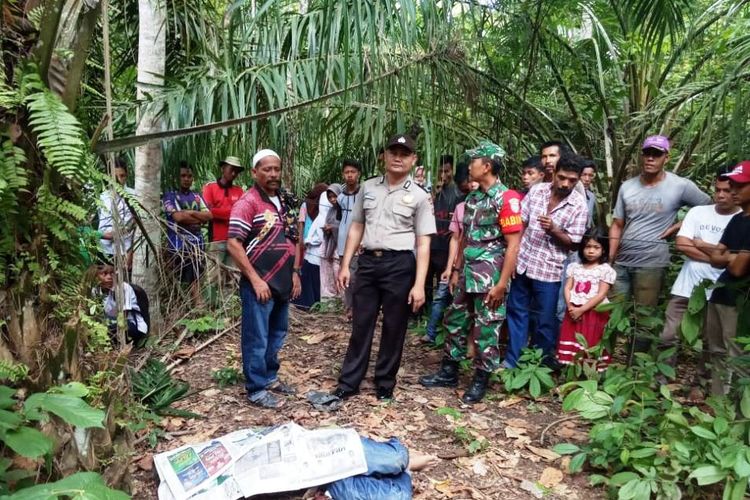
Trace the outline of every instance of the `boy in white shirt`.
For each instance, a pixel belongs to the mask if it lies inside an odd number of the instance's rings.
[[[148,332],[148,326],[141,312],[134,289],[127,283],[123,283],[123,302],[122,307],[126,321],[126,332],[128,341],[138,345],[139,341],[146,337]],[[97,276],[101,293],[104,295],[103,304],[105,315],[108,321],[108,328],[112,339],[116,338],[118,309],[115,294],[115,281],[114,268],[111,264],[105,263],[97,266]]]
[[[676,237],[676,248],[686,256],[684,264],[672,287],[670,300],[667,306],[664,329],[660,337],[661,343],[669,346],[677,344],[677,333],[694,287],[705,279],[715,282],[723,270],[712,267],[710,261],[710,255],[717,246],[727,224],[741,209],[734,203],[729,181],[719,176],[727,173],[727,169],[722,169],[715,180],[714,205],[695,206],[689,210]],[[710,290],[706,293],[710,299]]]

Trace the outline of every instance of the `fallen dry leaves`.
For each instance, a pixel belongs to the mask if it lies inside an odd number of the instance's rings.
[[[554,461],[562,457],[561,455],[551,450],[543,448],[540,448],[527,444],[526,447],[528,450],[540,457],[548,461]]]
[[[558,485],[563,479],[563,472],[558,469],[550,467],[544,469],[538,482],[543,486],[550,489]]]
[[[298,395],[289,397],[281,410],[261,410],[248,405],[241,385],[220,389],[212,381],[211,372],[219,368],[228,357],[240,358],[238,332],[230,332],[203,351],[195,353],[193,346],[185,345],[174,355],[191,359],[180,367],[180,377],[191,384],[192,396],[178,403],[175,407],[205,415],[203,419],[165,417],[162,422],[163,430],[177,434],[167,441],[162,439],[153,451],[143,442],[131,471],[135,477],[134,498],[154,498],[156,493],[152,455],[184,444],[202,441],[245,427],[273,425],[292,420],[305,427],[346,426],[375,439],[398,438],[412,449],[438,456],[443,459],[431,469],[412,475],[416,499],[520,500],[540,495],[552,499],[584,498],[588,500],[605,496],[601,492],[586,488],[585,483],[563,474],[570,457],[561,457],[546,447],[537,446],[541,430],[560,417],[559,402],[534,402],[534,411],[529,411],[530,401],[521,397],[498,395],[499,384],[491,389],[492,398],[473,406],[462,405],[459,398],[468,381],[463,378],[459,389],[426,389],[418,384],[418,376],[436,370],[442,354],[439,350],[427,350],[415,337],[408,336],[394,403],[385,403],[375,398],[371,371],[362,383],[359,395],[349,399],[339,411],[332,413],[315,411],[303,395],[310,390],[329,391],[336,387],[338,371],[346,350],[350,326],[342,323],[340,317],[331,314],[305,315],[295,312],[287,342],[281,353],[281,378],[297,387]],[[586,427],[579,422],[565,421],[546,432],[545,446],[586,438]],[[461,426],[472,439],[487,440],[487,447],[472,455],[453,430]],[[461,414],[457,419],[436,414],[438,408],[453,408]],[[267,497],[271,499],[295,500],[302,497],[302,491]],[[372,351],[374,357],[378,350],[377,339]]]

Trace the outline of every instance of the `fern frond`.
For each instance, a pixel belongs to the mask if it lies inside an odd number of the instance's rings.
[[[13,144],[9,139],[0,144],[0,198],[3,208],[8,208],[4,202],[6,198],[15,200],[18,190],[26,186],[28,181],[27,173],[24,164],[26,160],[26,156],[23,150]]]
[[[61,242],[68,242],[77,241],[76,232],[76,228],[79,223],[87,218],[86,209],[61,198],[50,192],[49,186],[43,184],[38,188],[37,195],[37,201],[35,219],[44,226],[51,235]]]
[[[19,363],[14,363],[0,359],[0,381],[9,381],[13,383],[17,382],[26,378],[28,374],[29,368],[25,364]]]
[[[18,106],[21,102],[21,98],[19,93],[16,89],[12,89],[6,82],[0,80],[0,108],[4,108],[8,110],[12,109]]]
[[[38,145],[51,167],[64,177],[74,182],[83,182],[86,170],[85,163],[86,146],[83,140],[83,131],[80,124],[58,97],[47,89],[43,89],[27,96],[24,101],[30,113],[29,123],[38,140]]]

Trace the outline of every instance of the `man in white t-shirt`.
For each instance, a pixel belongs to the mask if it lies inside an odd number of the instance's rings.
[[[715,282],[723,270],[712,267],[710,263],[710,254],[717,246],[727,224],[740,209],[734,202],[729,181],[720,177],[728,172],[723,168],[715,180],[714,204],[694,207],[688,211],[676,238],[676,248],[686,256],[684,264],[671,289],[671,298],[667,306],[664,329],[660,337],[662,343],[668,346],[676,344],[678,330],[694,288],[705,279]]]

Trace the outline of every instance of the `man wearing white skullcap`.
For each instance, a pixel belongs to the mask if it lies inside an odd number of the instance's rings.
[[[293,270],[299,269],[301,258],[298,243],[296,200],[281,187],[281,159],[274,150],[264,149],[257,152],[252,160],[253,185],[232,208],[229,225],[228,250],[241,272],[240,291],[242,306],[241,346],[243,368],[249,402],[263,408],[279,408],[285,401],[276,395],[294,394],[294,389],[278,379],[279,362],[278,356],[288,329],[288,314],[289,300],[298,297],[301,288],[299,277]]]

